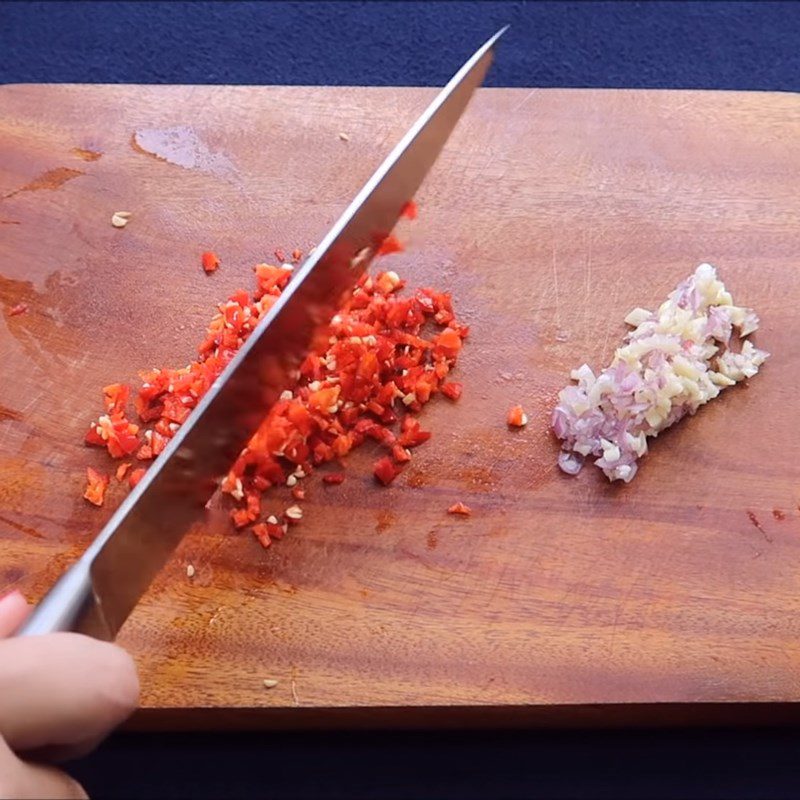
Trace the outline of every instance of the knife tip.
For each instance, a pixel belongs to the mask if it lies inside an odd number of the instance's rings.
[[[500,29],[492,36],[485,43],[481,49],[481,52],[485,52],[493,48],[496,43],[510,27],[510,25],[505,25]]]

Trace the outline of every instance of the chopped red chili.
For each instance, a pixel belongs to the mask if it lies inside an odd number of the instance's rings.
[[[207,251],[202,254],[202,266],[205,272],[208,274],[212,273],[217,270],[221,262],[217,255],[211,251]]]
[[[271,544],[268,525],[264,522],[255,524],[252,528],[252,532],[263,548],[268,548]]]
[[[462,384],[457,382],[446,382],[441,385],[441,392],[447,397],[452,400],[456,400],[461,397],[463,390]]]
[[[377,480],[384,485],[388,485],[400,474],[400,470],[390,457],[384,456],[374,463],[374,474]]]
[[[287,526],[283,524],[278,523],[274,523],[267,521],[267,528],[271,538],[279,540],[283,538],[286,532]]]
[[[471,516],[472,512],[471,508],[462,502],[459,501],[448,508],[448,513],[454,515]]]
[[[528,421],[527,417],[521,405],[516,405],[509,409],[507,416],[507,425],[514,427],[524,427]]]
[[[117,468],[115,475],[117,481],[121,482],[131,467],[131,462],[126,462],[119,465]]]
[[[431,438],[431,432],[423,431],[418,420],[409,415],[403,418],[401,426],[401,433],[397,440],[400,446],[411,448],[423,443]]]
[[[153,459],[154,455],[152,447],[149,445],[143,445],[136,453],[136,459],[144,461]]]
[[[129,487],[134,488],[146,473],[146,469],[141,467],[140,467],[133,470],[130,474],[128,479]]]
[[[399,444],[395,444],[392,448],[392,456],[397,464],[407,463],[412,459],[409,450]]]
[[[15,305],[9,309],[8,314],[10,316],[15,316],[23,314],[27,312],[30,306],[24,303],[20,303]]]
[[[100,473],[90,467],[86,467],[87,485],[83,496],[87,500],[98,507],[103,505],[104,499],[110,481],[109,476]]]
[[[137,435],[140,427],[132,423],[125,417],[124,411],[114,411],[98,418],[97,422],[93,423],[85,437],[85,442],[90,445],[105,447],[113,458],[122,458],[130,455],[139,449],[140,443]]]
[[[265,525],[253,533],[262,542],[283,537],[285,525],[262,522],[261,496],[268,488],[289,483],[294,500],[305,499],[305,490],[296,483],[320,464],[341,459],[367,439],[375,440],[387,453],[375,463],[376,479],[388,485],[411,458],[410,450],[431,438],[414,416],[438,391],[452,398],[461,392],[461,384],[446,381],[469,331],[455,320],[450,295],[425,288],[408,297],[399,295],[404,283],[395,272],[379,272],[375,277],[363,276],[350,297],[301,365],[299,380],[271,407],[262,424],[221,483],[221,489],[234,505],[230,515],[236,528]],[[142,383],[134,397],[134,407],[146,430],[142,431],[125,417],[129,387],[115,383],[103,390],[107,413],[91,425],[86,443],[106,447],[113,458],[155,459],[286,287],[293,272],[281,266],[258,264],[255,268],[256,289],[252,294],[240,289],[219,305],[195,360],[181,369],[155,369],[140,373]],[[296,524],[302,517],[302,509],[294,506],[285,512],[286,523]],[[324,483],[335,485],[345,480],[342,472],[323,475]],[[145,471],[141,466],[128,472],[128,483],[133,487]],[[440,327],[428,334],[427,323]],[[282,262],[285,254],[275,251]]]
[[[103,392],[106,408],[109,414],[123,413],[129,398],[130,392],[130,386],[123,384],[112,384],[103,388]]]
[[[377,251],[377,255],[386,255],[396,253],[403,252],[405,248],[399,240],[394,234],[390,234],[384,238],[380,244]]]
[[[414,200],[410,200],[405,203],[401,210],[400,215],[402,217],[404,217],[410,220],[415,220],[418,215],[418,207]]]

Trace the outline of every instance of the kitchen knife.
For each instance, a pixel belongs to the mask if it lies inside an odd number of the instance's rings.
[[[178,544],[189,526],[202,515],[203,508],[280,393],[294,383],[315,332],[329,322],[369,263],[381,241],[392,231],[406,202],[413,197],[492,63],[494,45],[507,28],[503,28],[481,47],[452,78],[386,158],[329,231],[152,466],[82,556],[55,584],[19,631],[18,636],[73,630],[111,641]]]

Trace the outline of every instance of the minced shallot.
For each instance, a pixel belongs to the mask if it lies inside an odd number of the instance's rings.
[[[578,474],[586,457],[596,456],[595,463],[609,479],[628,482],[636,475],[638,459],[648,451],[647,437],[653,437],[717,396],[723,388],[755,375],[769,354],[743,339],[758,328],[759,319],[751,309],[736,306],[712,265],[704,263],[675,289],[655,313],[637,307],[624,320],[633,327],[609,365],[597,375],[585,364],[570,374],[577,384],[564,387],[552,415],[552,427],[563,446],[557,463],[566,474]]]

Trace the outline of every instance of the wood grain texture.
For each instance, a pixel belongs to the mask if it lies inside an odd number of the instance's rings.
[[[120,641],[134,653],[141,669],[144,708],[169,726],[186,709],[215,709],[205,723],[220,724],[239,708],[263,725],[294,720],[292,710],[348,709],[369,722],[371,708],[404,720],[416,709],[471,707],[517,711],[617,705],[795,703],[800,697],[800,449],[796,437],[800,326],[800,101],[794,95],[637,91],[482,90],[420,193],[421,218],[408,229],[409,251],[391,262],[411,282],[448,289],[473,332],[457,373],[466,387],[461,402],[433,401],[422,416],[435,435],[391,488],[374,487],[368,448],[350,458],[347,481],[338,488],[310,482],[305,521],[266,553],[253,539],[203,525],[192,531],[123,630]],[[216,301],[252,280],[251,266],[279,247],[309,249],[434,93],[424,89],[42,86],[0,88],[0,539],[0,588],[20,587],[35,600],[99,530],[115,502],[98,512],[81,499],[84,465],[106,465],[103,455],[81,445],[85,427],[100,406],[99,387],[153,365],[181,365],[191,357]],[[774,355],[751,385],[736,387],[656,441],[631,486],[610,486],[594,467],[572,480],[554,468],[558,447],[548,431],[549,409],[573,366],[605,365],[624,332],[623,317],[634,305],[653,306],[704,259],[715,264],[738,302],[755,307],[764,321],[755,341]],[[521,402],[532,420],[525,430],[510,433],[503,422],[507,406]],[[201,273],[199,253],[216,249],[224,264],[211,278]],[[459,499],[474,507],[472,519],[453,518],[444,510]],[[109,224],[117,209],[134,214],[123,231]],[[30,312],[9,318],[8,307],[27,302]]]

